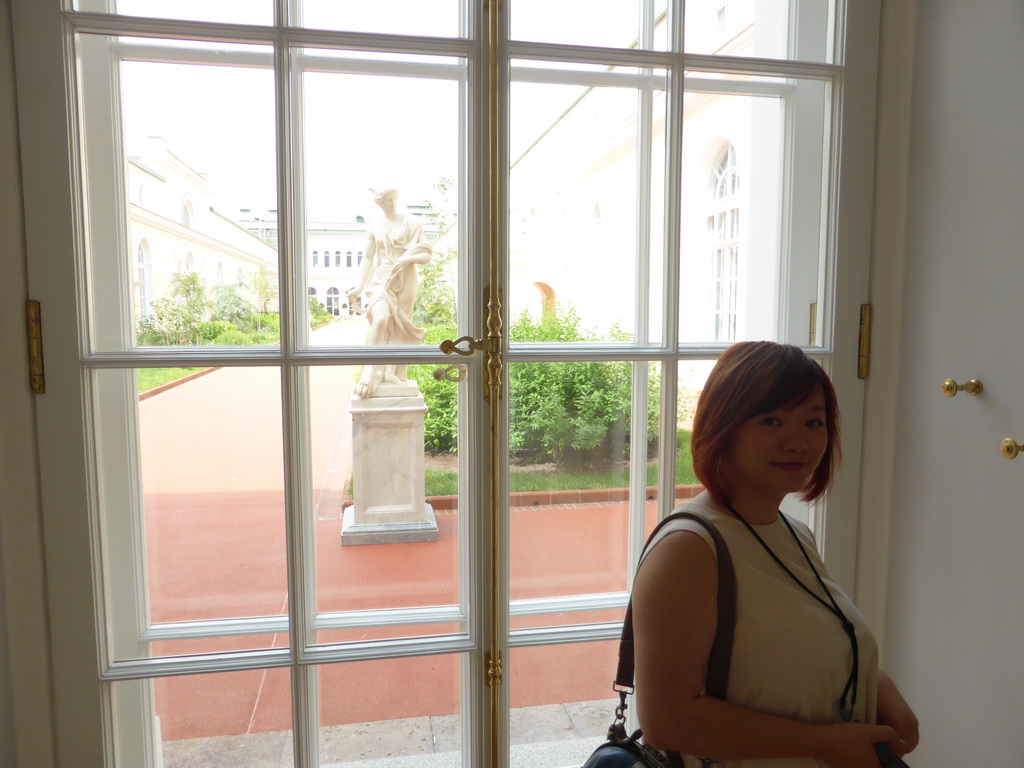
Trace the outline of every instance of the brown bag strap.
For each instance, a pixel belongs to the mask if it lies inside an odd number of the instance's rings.
[[[690,512],[679,511],[673,513],[660,522],[652,532],[644,547],[645,553],[653,539],[664,526],[675,520],[686,519],[695,521],[702,525],[711,535],[716,547],[718,576],[717,612],[718,618],[715,636],[709,658],[706,686],[708,695],[724,700],[726,696],[735,626],[736,600],[736,586],[734,570],[728,548],[720,533],[714,525],[700,516]],[[621,635],[618,666],[613,689],[623,694],[633,692],[635,666],[631,598],[626,611]]]

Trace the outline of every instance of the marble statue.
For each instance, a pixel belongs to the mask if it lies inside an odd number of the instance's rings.
[[[412,316],[419,282],[416,265],[429,263],[433,255],[432,248],[426,241],[418,219],[397,206],[398,193],[395,189],[371,190],[374,201],[381,209],[383,217],[368,233],[358,284],[346,292],[350,307],[357,307],[357,299],[365,293],[367,298],[363,306],[370,325],[367,343],[371,345],[404,344],[418,344],[423,341],[426,331],[413,325]],[[359,398],[370,398],[382,382],[400,384],[407,380],[407,366],[368,364],[354,390]]]

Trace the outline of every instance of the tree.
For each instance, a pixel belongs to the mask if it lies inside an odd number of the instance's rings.
[[[212,320],[228,322],[236,326],[241,326],[248,322],[255,308],[241,295],[237,285],[219,285],[214,290],[214,295]]]
[[[257,313],[264,315],[269,313],[269,303],[278,297],[277,276],[269,271],[266,267],[261,265],[255,272],[250,273],[244,284],[253,295]]]
[[[168,295],[153,302],[151,313],[140,320],[137,333],[140,344],[182,345],[199,345],[202,341],[201,325],[209,309],[204,288],[197,272],[173,274]]]
[[[450,239],[455,223],[449,195],[453,186],[451,179],[442,178],[433,186],[441,194],[441,205],[439,209],[432,203],[428,203],[426,215],[438,233],[434,243],[434,255],[430,262],[419,267],[419,285],[416,304],[413,313],[413,321],[415,325],[428,329],[428,340],[433,341],[430,335],[431,329],[443,329],[443,334],[454,333],[457,323],[455,283],[454,271],[457,264],[457,252]],[[442,335],[437,343],[447,336]]]

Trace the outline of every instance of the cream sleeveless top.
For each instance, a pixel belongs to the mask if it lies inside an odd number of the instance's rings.
[[[801,721],[823,724],[841,721],[839,700],[852,669],[852,648],[838,618],[796,585],[754,538],[742,522],[697,502],[681,506],[716,525],[727,545],[733,561],[737,587],[736,628],[726,700],[740,706]],[[859,649],[859,680],[854,719],[868,723],[876,722],[878,662],[877,642],[859,611],[829,574],[819,556],[812,533],[804,524],[789,518],[806,551],[844,614],[855,626]],[[768,525],[754,526],[758,533],[788,568],[821,598],[828,601],[784,522],[779,519]],[[721,760],[718,768],[828,768],[827,764],[815,759]],[[699,523],[683,520],[668,524],[652,542],[647,552],[675,531],[691,531],[701,536],[713,553],[716,549],[710,535]],[[686,768],[700,768],[699,759],[683,756]]]

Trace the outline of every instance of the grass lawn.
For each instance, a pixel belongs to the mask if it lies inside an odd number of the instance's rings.
[[[538,471],[528,468],[512,467],[510,471],[510,488],[511,492],[597,489],[629,487],[629,472],[625,469],[607,472]],[[426,496],[457,495],[457,473],[429,468],[425,472]],[[681,455],[677,467],[675,485],[686,485],[698,483],[690,461],[689,451]],[[657,466],[653,464],[647,467],[646,485],[653,486],[657,484]]]
[[[198,368],[162,368],[138,369],[137,375],[138,392],[142,393],[184,377],[204,369]]]

